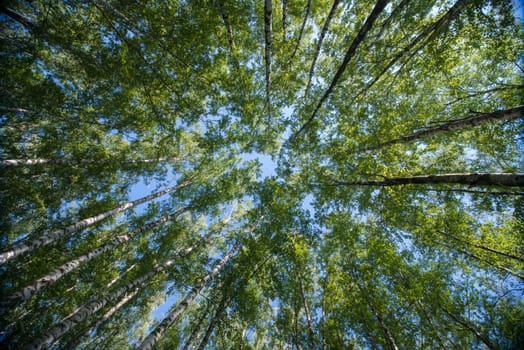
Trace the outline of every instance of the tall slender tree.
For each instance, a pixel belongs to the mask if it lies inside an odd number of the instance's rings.
[[[179,303],[162,321],[159,325],[156,326],[150,334],[146,337],[138,348],[141,349],[151,349],[161,338],[167,329],[169,327],[180,318],[189,305],[197,295],[206,285],[223,267],[230,259],[241,245],[243,240],[239,238],[230,250],[208,274],[203,277]]]
[[[17,245],[12,249],[4,253],[0,254],[0,263],[4,263],[23,254],[29,253],[34,250],[58,240],[88,227],[102,221],[107,218],[116,215],[129,209],[157,198],[190,185],[193,181],[189,180],[180,184],[149,195],[130,202],[125,203],[113,209],[79,221],[60,229],[55,230],[50,233],[27,242]]]

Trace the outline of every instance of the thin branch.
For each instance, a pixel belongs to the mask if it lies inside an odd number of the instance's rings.
[[[305,15],[300,29],[298,38],[293,52],[289,60],[290,64],[291,63],[295,56],[296,52],[297,52],[301,42],[303,35],[304,30],[310,13],[311,11],[311,4],[312,0],[308,0],[307,2],[306,9],[306,13]]]
[[[474,97],[486,94],[491,94],[495,92],[516,89],[524,89],[524,85],[503,85],[503,86],[486,90],[476,92],[463,96],[445,104],[445,106],[449,106],[458,102]]]
[[[336,11],[337,7],[341,0],[334,0],[333,4],[319,36],[312,62],[309,72],[308,82],[307,83],[305,92],[304,97],[305,98],[307,97],[311,86],[311,81],[313,76],[316,63],[320,54],[321,47],[324,39],[327,33],[330,23],[332,20]]]

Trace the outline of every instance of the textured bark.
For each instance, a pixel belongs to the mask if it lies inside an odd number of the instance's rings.
[[[290,58],[290,62],[292,62],[299,48],[303,35],[304,30],[311,11],[311,4],[312,0],[308,0],[307,2],[306,9],[306,13],[300,29],[298,38],[293,52]]]
[[[75,232],[82,230],[99,222],[107,218],[122,212],[128,209],[152,200],[174,191],[185,187],[191,184],[193,181],[188,181],[183,183],[166,189],[141,198],[134,201],[128,202],[108,211],[99,214],[79,221],[63,228],[57,229],[46,235],[21,244],[15,245],[15,247],[10,250],[0,254],[0,264],[6,263],[6,262],[23,254],[31,252],[36,249],[68,236]]]
[[[404,136],[372,146],[358,150],[356,152],[363,151],[377,150],[391,145],[409,142],[422,139],[446,132],[470,128],[485,124],[503,121],[508,121],[518,119],[524,117],[524,104],[516,107],[504,110],[499,110],[488,113],[475,113],[468,117],[461,119],[452,120],[441,124],[437,126],[425,129],[406,136]]]
[[[457,184],[475,186],[495,186],[518,187],[524,187],[524,173],[452,173],[450,174],[425,175],[398,177],[385,177],[381,180],[359,181],[352,181],[348,182],[335,180],[335,185],[354,186],[392,186],[414,184]]]
[[[117,160],[78,159],[56,158],[44,158],[22,159],[4,159],[0,160],[0,167],[14,167],[23,166],[46,165],[62,165],[71,166],[91,164],[108,164],[112,163],[135,164],[155,163],[168,162],[173,162],[181,159],[176,157],[168,158],[160,158],[146,159],[126,159],[121,161]]]
[[[311,86],[311,81],[313,76],[316,63],[320,54],[321,47],[324,39],[327,33],[330,23],[333,18],[339,3],[340,3],[340,0],[334,0],[333,4],[319,36],[312,62],[309,72],[308,80],[305,92],[304,97],[307,97]]]
[[[105,314],[98,319],[92,324],[80,335],[75,339],[67,344],[61,349],[66,350],[73,350],[85,340],[89,337],[92,332],[103,324],[117,312],[138,293],[139,289],[138,288],[126,295],[113,307],[108,310]]]
[[[191,208],[185,207],[172,214],[155,221],[147,224],[128,233],[120,236],[97,248],[62,265],[54,270],[50,273],[38,279],[32,283],[6,298],[0,302],[0,315],[17,305],[29,299],[39,292],[53,284],[60,279],[84,264],[107,252],[111,251],[130,240],[136,235],[159,226],[170,220],[172,220]]]
[[[45,348],[49,344],[54,342],[88,317],[92,315],[107,305],[133,290],[142,288],[148,281],[159,273],[165,270],[174,264],[177,259],[187,256],[194,250],[207,241],[211,236],[213,232],[210,232],[193,245],[174,254],[173,258],[160,265],[156,265],[152,270],[129,282],[116,290],[97,300],[83,305],[75,313],[64,319],[58,325],[54,327],[46,334],[39,338],[31,344],[23,348],[27,350],[35,350]]]
[[[350,61],[354,56],[358,47],[365,38],[367,34],[380,14],[388,3],[390,0],[378,0],[370,14],[354,39],[346,53],[342,64],[337,71],[330,85],[316,106],[312,114],[308,119],[290,139],[293,140],[313,121],[321,107],[331,94],[347,67]]]
[[[264,0],[264,21],[265,43],[265,67],[266,89],[266,102],[268,110],[268,116],[271,120],[271,101],[270,97],[271,83],[271,61],[272,39],[272,0]]]
[[[404,56],[417,46],[421,41],[437,31],[439,31],[453,20],[467,4],[469,0],[458,0],[441,18],[429,26],[421,33],[408,45],[398,52],[371,82],[366,85],[357,95],[357,97],[364,94],[390,69]],[[417,49],[420,50],[421,46]]]
[[[145,350],[154,348],[154,346],[161,338],[170,326],[178,320],[196,296],[206,285],[222,268],[233,255],[242,243],[242,239],[239,239],[231,249],[213,269],[213,270],[202,278],[198,284],[194,286],[190,292],[182,299],[176,308],[171,311],[167,317],[163,319],[161,323],[157,325],[153,331],[148,335],[137,349]]]

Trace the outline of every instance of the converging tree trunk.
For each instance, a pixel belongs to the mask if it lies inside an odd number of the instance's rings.
[[[440,31],[453,20],[468,3],[468,0],[458,0],[440,19],[430,25],[423,31],[408,45],[398,52],[380,72],[357,94],[357,97],[364,94],[390,69],[404,56],[412,50],[417,45],[433,33]],[[422,49],[419,45],[418,50]],[[427,39],[426,43],[430,41]]]
[[[53,230],[52,232],[41,237],[36,238],[27,242],[15,245],[12,249],[1,254],[0,255],[0,265],[23,254],[29,253],[40,247],[41,247],[66,237],[78,231],[82,230],[99,222],[109,217],[113,216],[126,210],[152,200],[174,191],[185,187],[193,183],[192,179],[180,184],[130,202],[125,203],[113,209],[85,219],[81,220],[63,228]]]
[[[290,64],[291,64],[299,48],[303,35],[304,30],[311,11],[311,4],[312,0],[308,0],[307,2],[306,9],[306,13],[303,20],[299,33],[299,34],[295,47],[289,60]]]
[[[290,137],[290,140],[294,140],[297,136],[301,134],[306,127],[313,121],[321,107],[333,91],[335,87],[345,71],[350,61],[355,55],[358,47],[364,39],[378,17],[385,7],[389,2],[389,0],[378,0],[371,13],[367,18],[365,22],[352,42],[346,53],[342,64],[337,71],[332,81],[322,97],[316,106],[313,112],[306,122]]]
[[[0,13],[2,13],[14,20],[26,28],[26,29],[31,30],[35,29],[35,25],[30,19],[19,13],[5,6],[5,3],[1,3],[3,4],[0,4]]]
[[[517,187],[524,187],[524,173],[453,173],[451,174],[423,175],[396,177],[385,177],[381,180],[355,181],[346,181],[334,180],[334,185],[351,186],[392,186],[414,184],[421,184],[425,185],[434,184],[455,184],[475,186],[494,186]]]
[[[107,305],[133,290],[142,288],[149,280],[161,272],[167,269],[171,266],[179,259],[187,256],[196,249],[207,241],[211,237],[214,232],[209,232],[193,245],[175,253],[173,258],[160,265],[156,265],[148,272],[118,288],[114,291],[99,299],[83,305],[75,312],[64,319],[56,326],[52,328],[49,332],[36,340],[31,344],[22,349],[29,350],[39,350],[56,341],[78,324]]]
[[[444,232],[439,230],[440,231],[436,231],[444,236],[444,237],[449,238],[456,241],[461,243],[467,246],[471,246],[479,249],[515,260],[519,261],[524,262],[524,257],[520,257],[510,253],[501,251],[482,244],[475,243],[474,241],[472,242],[459,238],[456,235],[447,233]]]
[[[360,280],[359,273],[353,272],[352,274],[355,284],[360,292],[361,297],[363,298],[377,320],[382,333],[386,342],[389,346],[391,350],[399,350],[396,340],[392,332],[386,323],[381,313],[373,303],[374,296],[372,291],[368,290],[362,283],[367,283]]]
[[[0,314],[2,314],[20,303],[29,299],[37,293],[50,286],[63,277],[82,265],[105,253],[113,250],[127,242],[140,233],[145,232],[161,225],[168,221],[173,219],[185,212],[191,209],[191,207],[185,207],[178,210],[172,214],[138,228],[124,235],[122,235],[95,249],[62,265],[54,270],[50,273],[38,279],[29,285],[23,288],[19,291],[9,296],[0,302]]]
[[[396,144],[405,143],[430,137],[439,134],[455,130],[470,129],[477,126],[490,123],[515,120],[524,117],[524,104],[516,107],[504,110],[499,110],[488,113],[473,113],[468,117],[444,122],[434,127],[427,128],[423,130],[382,143],[357,150],[356,152],[363,151],[377,150]]]
[[[203,277],[197,285],[193,287],[191,291],[181,300],[176,308],[172,310],[166,318],[159,324],[155,328],[144,340],[140,346],[136,349],[145,350],[152,349],[154,346],[161,338],[168,328],[180,318],[189,305],[200,291],[206,286],[207,282],[211,280],[222,268],[233,255],[242,243],[242,239],[239,239],[231,249],[213,269],[212,271]]]
[[[210,338],[212,333],[218,322],[220,318],[224,312],[228,302],[229,302],[230,298],[228,294],[224,294],[221,299],[217,308],[213,316],[210,321],[203,338],[198,347],[197,350],[204,350]]]
[[[102,325],[116,313],[134,297],[138,294],[139,290],[138,288],[123,297],[115,306],[111,308],[102,316],[94,322],[80,335],[75,339],[67,344],[61,349],[65,350],[73,350],[77,348],[84,341],[90,336],[92,332]]]
[[[283,36],[284,40],[286,39],[287,25],[287,6],[288,0],[282,0],[282,22]]]
[[[451,251],[456,251],[462,254],[467,257],[472,259],[480,263],[480,264],[489,266],[490,268],[497,269],[503,272],[511,275],[518,278],[522,281],[524,281],[524,275],[514,271],[495,262],[487,259],[471,252],[467,250],[458,248],[454,245],[452,245],[444,241],[440,240],[434,240],[432,242],[445,247]]]
[[[475,326],[468,321],[457,315],[451,312],[446,308],[440,305],[440,309],[446,314],[454,321],[472,333],[488,348],[492,350],[498,349],[498,347],[494,344],[492,342],[487,336],[488,335],[483,334],[478,330],[477,330]]]
[[[161,158],[143,159],[128,159],[120,160],[116,159],[108,160],[86,159],[51,158],[14,159],[4,159],[0,160],[0,167],[34,166],[35,165],[62,165],[71,166],[91,164],[109,164],[113,163],[130,164],[143,164],[152,163],[173,162],[178,161],[182,158],[170,157],[171,158],[159,157]]]
[[[220,0],[218,4],[220,13],[220,15],[223,21],[226,28],[228,39],[229,45],[232,52],[234,52],[236,47],[233,34],[233,30],[230,18],[228,13],[225,7],[224,1]]]
[[[271,100],[270,96],[271,86],[271,61],[272,39],[272,0],[264,0],[264,21],[265,43],[265,53],[264,57],[265,63],[266,92],[266,102],[268,110],[268,116],[270,121],[271,117]]]
[[[321,31],[319,37],[309,72],[308,80],[305,92],[304,97],[307,97],[310,89],[312,79],[314,74],[315,66],[319,56],[323,41],[327,33],[330,24],[333,18],[338,5],[340,2],[340,0],[334,0],[331,8],[327,18]]]
[[[313,322],[304,290],[302,274],[298,270],[298,278],[300,293],[300,297],[303,303],[304,310],[307,322],[308,327],[309,337],[310,344],[312,348],[315,348],[315,337],[314,339],[315,333],[313,327]]]
[[[194,349],[193,343],[195,343],[198,339],[203,330],[201,326],[210,313],[213,308],[213,307],[212,303],[208,303],[207,307],[201,315],[197,322],[196,321],[195,326],[190,335],[181,349],[181,350],[185,350]]]

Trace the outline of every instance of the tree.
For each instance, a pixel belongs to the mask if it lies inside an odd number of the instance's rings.
[[[136,4],[124,1],[85,0],[72,2],[6,1],[0,5],[0,203],[0,296],[0,347],[8,349],[73,348],[330,349],[516,349],[522,347],[524,239],[522,152],[522,22],[513,1],[464,0],[262,1],[170,1]]]

